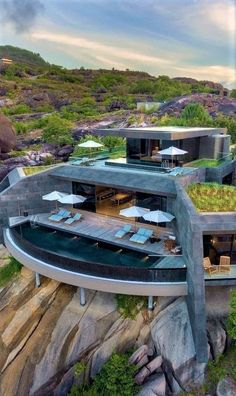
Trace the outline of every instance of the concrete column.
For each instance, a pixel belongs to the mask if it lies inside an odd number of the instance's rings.
[[[87,303],[86,302],[85,289],[81,287],[80,288],[80,305],[83,306]]]
[[[40,274],[36,272],[35,273],[35,285],[37,288],[41,286]]]
[[[148,310],[151,311],[152,311],[154,307],[153,302],[153,296],[148,296]]]

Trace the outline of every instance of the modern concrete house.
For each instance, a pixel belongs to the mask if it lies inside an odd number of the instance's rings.
[[[209,213],[197,211],[186,190],[190,184],[211,181],[226,184],[235,184],[236,161],[229,157],[229,137],[224,129],[167,127],[165,128],[143,128],[114,130],[110,129],[97,130],[97,134],[123,136],[127,143],[127,157],[119,160],[99,160],[87,161],[79,160],[56,166],[30,176],[26,176],[23,169],[14,169],[0,185],[0,202],[1,236],[10,252],[15,257],[23,264],[37,273],[37,281],[39,285],[39,274],[73,285],[79,286],[81,291],[81,304],[86,303],[85,288],[109,292],[148,296],[151,309],[153,296],[185,296],[188,306],[196,350],[196,358],[198,362],[206,362],[208,357],[205,321],[205,288],[214,285],[236,285],[236,206],[234,211]],[[54,190],[85,197],[84,202],[66,208],[67,212],[78,211],[81,215],[81,219],[70,224],[65,217],[56,222],[51,212],[56,211],[55,202],[43,201],[42,196]],[[124,218],[119,211],[132,206],[136,206],[153,211],[159,210],[172,214],[175,218],[170,222],[158,224],[139,218]],[[217,266],[222,255],[230,258],[230,271],[210,273],[204,270],[203,257],[211,257],[211,264]],[[169,159],[158,154],[159,150],[173,146],[188,151],[184,156]],[[219,160],[214,168],[199,167],[192,162],[203,158]],[[141,229],[149,232],[149,236],[140,243],[134,238]]]

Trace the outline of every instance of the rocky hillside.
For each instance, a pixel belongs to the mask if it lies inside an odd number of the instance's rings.
[[[2,115],[0,121],[0,181],[5,177],[10,170],[17,166],[32,166],[57,161],[67,161],[76,144],[85,134],[94,134],[95,129],[99,127],[120,127],[158,125],[162,122],[161,118],[167,115],[170,123],[180,117],[185,107],[190,103],[196,102],[202,104],[212,118],[211,126],[227,127],[232,136],[232,141],[236,142],[236,99],[228,97],[228,92],[222,85],[207,81],[199,81],[182,77],[173,79],[166,76],[153,77],[146,73],[134,71],[102,70],[88,70],[83,68],[72,70],[49,64],[42,59],[39,54],[9,46],[1,46],[0,51],[0,56],[6,56],[14,60],[11,65],[0,64],[0,111]],[[163,103],[159,110],[136,110],[138,101],[158,101]],[[44,136],[45,128],[54,136],[54,140]],[[214,121],[219,115],[223,116],[218,123]],[[16,138],[11,129],[15,130]],[[9,119],[3,118],[3,114]],[[59,128],[61,134],[59,138]]]
[[[101,292],[87,291],[87,304],[81,308],[79,301],[79,292],[77,288],[44,278],[41,287],[36,290],[32,272],[23,267],[20,275],[0,290],[0,310],[1,314],[0,333],[0,368],[1,372],[0,391],[1,396],[66,396],[73,383],[78,384],[95,376],[114,351],[121,353],[131,349],[135,350],[129,361],[136,364],[135,382],[139,385],[139,396],[171,395],[201,384],[204,379],[205,364],[197,364],[195,360],[195,351],[185,298],[158,298],[154,311],[150,314],[143,308],[134,319],[125,318],[118,312],[115,296]],[[210,359],[225,351],[229,341],[225,329],[225,318],[228,312],[229,291],[225,287],[216,293],[215,288],[209,288],[207,295],[209,354]],[[84,372],[79,379],[74,376],[76,362],[83,362]],[[1,264],[6,261],[7,251],[1,246],[0,253]],[[236,385],[228,377],[227,382],[231,381],[231,387]]]

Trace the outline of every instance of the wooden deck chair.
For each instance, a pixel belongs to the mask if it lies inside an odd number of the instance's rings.
[[[228,256],[220,256],[219,271],[220,272],[229,272],[231,271],[230,262],[230,257]]]
[[[214,265],[212,265],[209,257],[205,257],[204,259],[203,257],[203,266],[205,271],[210,274],[210,275],[218,272],[218,267]]]

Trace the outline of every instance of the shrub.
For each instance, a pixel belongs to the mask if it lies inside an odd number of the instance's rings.
[[[236,340],[236,293],[235,291],[231,293],[230,309],[231,307],[230,312],[228,318],[228,323],[227,321],[229,335],[235,340]]]
[[[10,257],[10,259],[9,263],[5,266],[0,268],[0,286],[2,286],[6,284],[13,276],[21,270],[22,266],[14,257]]]
[[[118,147],[124,144],[124,139],[119,137],[113,136],[108,136],[110,135],[106,136],[102,139],[103,143],[108,149],[110,151],[116,147]]]
[[[24,104],[19,104],[12,107],[3,108],[2,110],[5,115],[15,115],[20,114],[31,113],[31,109],[28,105]]]
[[[142,296],[136,296],[119,294],[117,295],[116,296],[117,308],[120,313],[126,318],[135,319],[135,318],[140,311],[145,307],[146,302],[146,298]]]
[[[134,376],[137,370],[136,366],[129,364],[129,354],[121,354],[113,353],[109,360],[104,365],[99,373],[95,377],[92,385],[85,385],[81,387],[78,387],[74,385],[68,395],[69,396],[133,396],[137,393],[138,387],[134,381]]]
[[[73,143],[73,139],[70,133],[71,132],[69,132],[73,125],[70,121],[63,119],[54,113],[53,115],[49,116],[47,121],[47,125],[43,130],[42,137],[45,142],[52,144],[56,144],[60,145],[67,144],[71,144]]]

